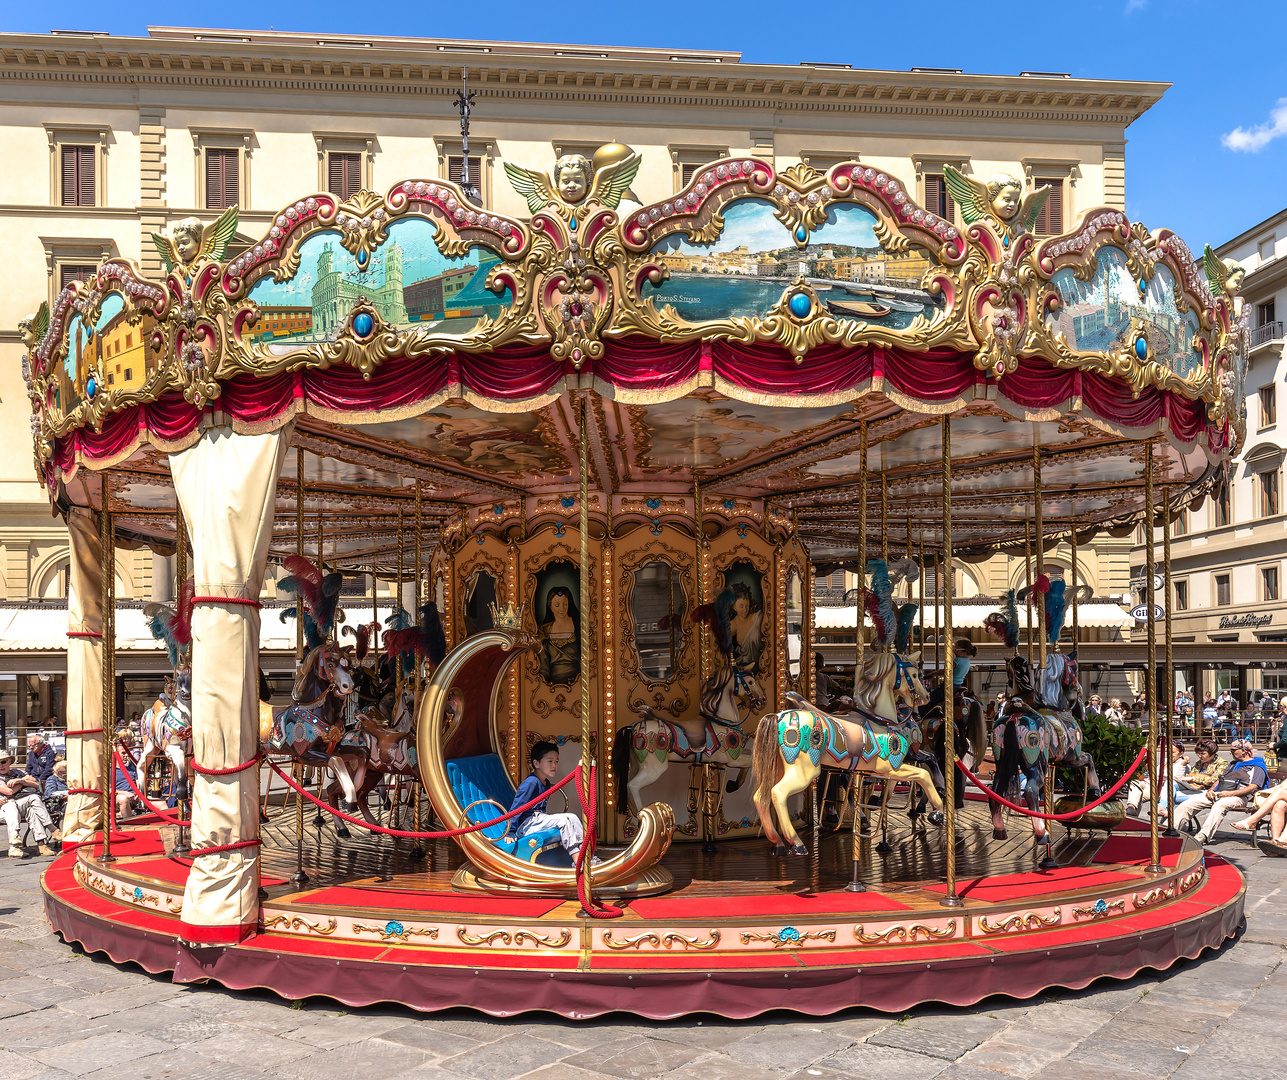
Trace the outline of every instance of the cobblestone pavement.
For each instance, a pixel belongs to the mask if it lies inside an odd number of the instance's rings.
[[[923,1007],[898,1017],[858,1009],[820,1020],[783,1012],[738,1023],[707,1016],[653,1023],[622,1014],[579,1023],[543,1016],[495,1020],[462,1009],[426,1017],[393,1006],[345,1010],[323,999],[289,1004],[269,994],[173,985],[168,978],[73,951],[47,929],[40,902],[39,875],[48,859],[0,860],[0,1080],[65,1080],[74,1076],[122,1080],[255,1080],[260,1077],[308,1080],[626,1080],[842,1080],[994,1080],[1001,1076],[1059,1080],[1117,1080],[1135,1077],[1216,1080],[1287,1078],[1281,1030],[1287,1007],[1287,859],[1267,858],[1241,840],[1226,839],[1214,848],[1249,874],[1246,929],[1220,951],[1124,982],[1105,979],[1082,991],[1054,990],[1030,1001],[991,998],[972,1008]]]

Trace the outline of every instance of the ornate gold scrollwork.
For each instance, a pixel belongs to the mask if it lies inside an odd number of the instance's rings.
[[[1133,893],[1131,898],[1132,906],[1136,909],[1148,907],[1173,898],[1177,895],[1178,881],[1174,880],[1164,887],[1157,887],[1142,894],[1138,893]]]
[[[670,949],[677,944],[685,949],[710,950],[717,947],[721,939],[721,932],[717,929],[711,929],[707,938],[688,937],[677,932],[668,932],[663,935],[653,932],[646,932],[629,938],[613,938],[611,928],[604,930],[602,940],[609,949],[620,951],[632,948],[637,949],[646,944],[656,948]]]
[[[542,936],[530,931],[521,929],[514,932],[513,939],[514,946],[519,946],[529,941],[534,945],[545,948],[556,949],[565,947],[571,940],[572,934],[568,928],[561,928],[557,936]]]
[[[901,941],[915,942],[918,934],[923,934],[926,940],[951,938],[957,933],[957,922],[952,918],[945,926],[935,927],[918,923],[908,926],[896,925],[882,932],[869,934],[865,932],[862,924],[856,925],[854,929],[855,938],[861,943],[866,944],[886,943],[895,938]]]
[[[355,922],[351,924],[353,933],[357,934],[370,933],[377,934],[381,940],[399,940],[404,942],[413,936],[426,936],[435,940],[438,936],[438,929],[433,927],[408,927],[396,920],[389,920],[382,926]]]
[[[334,933],[339,925],[334,917],[329,917],[323,922],[315,922],[298,915],[277,914],[264,920],[263,925],[264,930],[271,930],[283,927],[294,930],[305,930],[323,937]],[[359,932],[357,923],[353,931]]]
[[[762,933],[743,931],[738,934],[743,945],[758,941],[771,942],[774,948],[797,948],[812,940],[823,940],[834,942],[837,934],[835,929],[801,931],[790,925],[774,933]]]
[[[1125,911],[1126,902],[1124,898],[1108,902],[1101,899],[1095,901],[1092,905],[1073,908],[1074,918],[1083,918],[1098,919],[1107,917],[1114,913],[1121,913]]]
[[[1198,867],[1182,878],[1179,883],[1179,892],[1182,893],[1187,891],[1199,882],[1203,875],[1204,871],[1202,865]]]
[[[1060,925],[1062,921],[1062,908],[1055,908],[1047,917],[1035,912],[1014,915],[999,922],[989,922],[987,916],[981,916],[978,921],[980,929],[987,935],[1009,933],[1026,930],[1031,930]]]
[[[514,939],[508,931],[498,929],[483,935],[470,934],[465,925],[458,925],[456,933],[457,938],[463,943],[469,946],[493,945],[498,941],[505,945],[510,945]]]

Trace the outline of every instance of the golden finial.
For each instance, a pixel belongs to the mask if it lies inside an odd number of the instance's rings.
[[[493,602],[489,607],[494,629],[520,630],[522,623],[523,605],[519,605],[516,609],[512,603],[500,608]]]

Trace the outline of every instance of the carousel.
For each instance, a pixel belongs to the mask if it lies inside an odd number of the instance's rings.
[[[531,217],[502,218],[441,179],[407,179],[385,193],[310,194],[282,209],[260,241],[235,248],[236,210],[210,223],[186,218],[155,237],[165,277],[113,258],[23,322],[36,466],[71,534],[67,843],[43,878],[48,918],[65,940],[185,980],[433,1009],[747,1016],[780,1007],[817,1015],[860,1004],[893,1011],[1127,976],[1217,947],[1241,925],[1244,885],[1237,870],[1157,820],[1124,820],[1115,794],[1156,766],[1148,753],[1107,771],[1083,729],[1076,671],[1079,543],[1147,521],[1169,542],[1171,514],[1218,490],[1244,434],[1241,300],[1231,268],[1110,208],[1087,209],[1067,235],[1033,235],[1046,194],[1005,175],[983,182],[947,170],[962,225],[918,207],[902,180],[851,161],[824,172],[749,158],[712,161],[673,199],[641,206],[630,189],[640,158],[616,143],[557,161],[553,177],[505,163]],[[173,690],[154,708],[142,756],[170,778],[146,817],[115,821],[112,793],[131,748],[114,742],[114,550],[120,544],[174,556],[177,601],[148,613],[176,666]],[[964,692],[951,623],[954,565],[1026,549],[1033,573],[990,622],[1013,649],[1010,699],[996,724]],[[815,703],[811,588],[818,563],[851,566],[861,582],[852,694]],[[256,657],[264,619],[293,620],[298,646],[293,691],[269,700]],[[109,347],[123,323],[147,345],[145,380],[123,386]],[[1074,551],[1064,577],[1043,561],[1061,543]],[[1017,641],[1020,607],[1038,632]],[[1150,702],[1168,692],[1151,673]]]

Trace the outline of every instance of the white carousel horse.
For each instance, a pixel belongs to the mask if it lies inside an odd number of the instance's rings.
[[[943,805],[929,772],[906,761],[914,741],[920,742],[915,721],[901,719],[929,699],[917,667],[918,654],[907,660],[893,651],[879,651],[867,658],[855,696],[855,710],[845,718],[824,713],[796,694],[787,694],[796,708],[763,716],[755,736],[753,763],[756,786],[754,801],[768,839],[780,850],[785,837],[792,854],[808,854],[793,825],[786,800],[802,791],[819,776],[823,765],[918,784],[934,810],[929,821],[941,825]],[[774,810],[781,835],[774,824]]]
[[[753,676],[739,670],[719,653],[716,660],[722,660],[702,687],[698,722],[668,720],[646,705],[637,707],[642,719],[619,730],[613,744],[612,765],[618,793],[616,812],[638,815],[643,805],[641,790],[659,781],[672,763],[725,765],[737,768],[737,775],[726,784],[728,793],[738,790],[748,766],[752,739],[740,730],[744,718],[762,707],[765,699]],[[637,765],[634,776],[626,783],[632,753]]]
[[[346,651],[330,642],[315,647],[304,659],[292,691],[292,704],[279,709],[261,702],[260,717],[260,740],[265,753],[285,755],[300,763],[326,767],[340,784],[350,808],[358,805],[358,788],[363,782],[367,761],[365,748],[354,743],[352,733],[346,733],[343,712],[346,701],[355,688]]]
[[[175,797],[185,801],[189,796],[187,776],[187,761],[192,751],[192,737],[190,668],[185,665],[175,668],[173,680],[167,680],[167,685],[161,696],[140,719],[142,747],[138,761],[139,784],[144,785],[148,769],[154,759],[163,754],[171,762]]]

